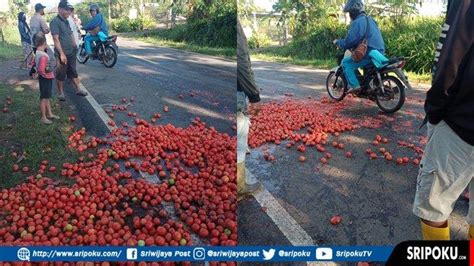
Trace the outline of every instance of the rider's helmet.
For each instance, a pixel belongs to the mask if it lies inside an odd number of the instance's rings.
[[[97,14],[100,13],[99,6],[96,4],[91,4],[89,9],[90,13],[92,11],[96,11]]]
[[[343,12],[349,12],[351,18],[354,19],[363,12],[364,12],[364,4],[362,0],[348,0],[346,4],[343,9]]]

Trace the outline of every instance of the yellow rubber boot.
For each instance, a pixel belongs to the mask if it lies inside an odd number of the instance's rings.
[[[469,230],[469,238],[470,240],[474,240],[474,225],[470,225]]]
[[[433,227],[426,224],[422,221],[421,222],[421,227],[423,240],[450,240],[450,236],[449,225],[448,223],[446,227],[442,228]]]

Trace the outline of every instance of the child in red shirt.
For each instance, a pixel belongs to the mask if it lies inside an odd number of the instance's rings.
[[[38,76],[40,92],[40,102],[41,118],[41,122],[45,124],[52,124],[52,121],[49,119],[58,119],[60,118],[52,113],[51,108],[50,99],[52,95],[52,87],[54,78],[55,78],[53,70],[50,65],[50,60],[48,54],[44,52],[46,50],[47,46],[45,35],[41,31],[35,35],[35,45],[37,49],[35,56],[35,62]]]

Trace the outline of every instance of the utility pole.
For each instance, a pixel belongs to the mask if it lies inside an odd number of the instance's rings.
[[[111,19],[111,0],[108,0],[108,23],[110,23]]]

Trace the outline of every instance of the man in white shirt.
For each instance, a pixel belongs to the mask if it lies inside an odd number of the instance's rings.
[[[74,9],[71,9],[71,14],[67,19],[69,23],[73,36],[75,42],[77,46],[79,46],[80,40],[80,33],[79,28],[77,24],[77,20],[81,21],[75,16]]]

